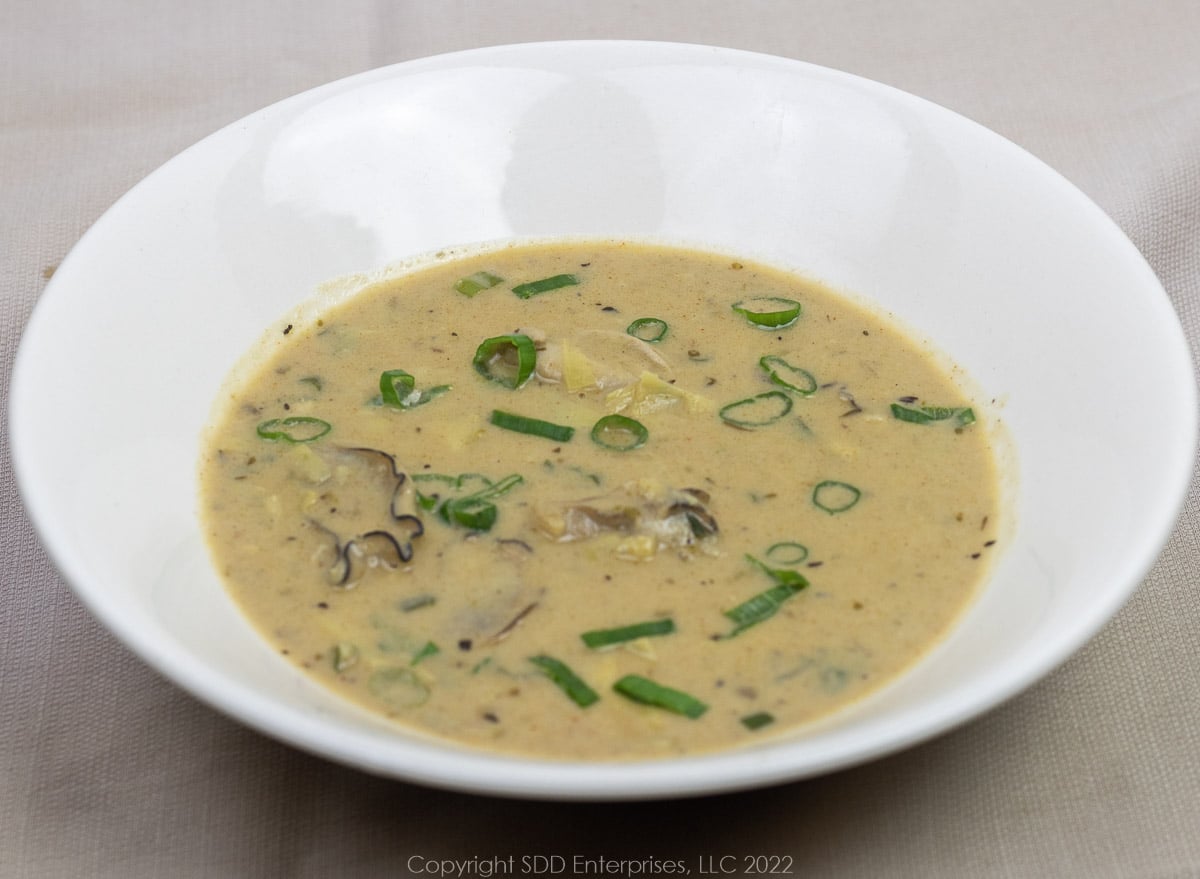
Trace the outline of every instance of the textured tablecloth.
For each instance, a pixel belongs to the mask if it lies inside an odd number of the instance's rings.
[[[184,147],[250,111],[332,79],[415,57],[490,44],[571,38],[635,38],[710,43],[795,57],[876,79],[936,101],[1007,136],[1063,173],[1111,215],[1143,252],[1169,292],[1193,346],[1200,340],[1200,1],[1008,0],[972,4],[949,0],[753,0],[557,2],[542,0],[155,3],[150,0],[0,0],[0,384],[5,390],[0,473],[0,877],[337,877],[426,875],[436,859],[455,859],[478,877],[497,859],[539,856],[624,859],[684,860],[696,876],[703,862],[742,868],[744,855],[787,855],[793,877],[1200,877],[1200,510],[1196,479],[1170,544],[1133,599],[1081,653],[1023,695],[953,733],[904,753],[821,778],[754,792],[674,802],[590,805],[517,802],[441,792],[359,774],[270,741],[196,702],[135,659],[87,615],[52,568],[20,506],[7,449],[7,390],[20,332],[50,273],[89,225],[129,187]]]

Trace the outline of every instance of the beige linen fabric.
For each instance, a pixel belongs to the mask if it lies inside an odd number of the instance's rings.
[[[934,100],[1001,132],[1060,170],[1112,215],[1148,258],[1170,295],[1194,347],[1200,338],[1200,4],[1195,1],[1015,0],[970,5],[951,0],[748,0],[568,2],[564,0],[380,0],[160,3],[149,0],[4,0],[0,5],[0,385],[5,389],[0,478],[0,877],[339,877],[424,875],[429,859],[465,859],[534,856],[682,859],[696,876],[705,857],[786,854],[799,877],[1200,877],[1200,592],[1200,511],[1195,478],[1178,529],[1133,600],[1084,651],[1031,690],[984,717],[924,746],[848,771],[762,791],[669,803],[570,805],[504,801],[435,791],[358,774],[265,739],[192,700],[132,657],[88,616],[56,575],[21,509],[8,456],[7,390],[19,334],[49,274],[91,222],[135,182],[194,140],[262,106],[331,79],[409,58],[490,44],[564,38],[639,38],[711,43],[790,56],[877,79]]]

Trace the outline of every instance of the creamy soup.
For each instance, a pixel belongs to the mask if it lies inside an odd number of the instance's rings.
[[[557,758],[634,759],[685,754],[755,742],[827,715],[894,679],[942,637],[974,595],[997,538],[997,478],[981,401],[967,399],[948,369],[884,318],[797,276],[726,256],[621,242],[560,242],[445,256],[417,271],[369,286],[319,316],[284,325],[257,356],[262,366],[226,394],[202,461],[202,504],[212,551],[237,603],[282,655],[345,697],[416,730],[487,749]]]

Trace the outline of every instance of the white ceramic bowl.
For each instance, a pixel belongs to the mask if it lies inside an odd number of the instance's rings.
[[[296,96],[232,124],[173,159],[132,190],[97,222],[55,273],[24,335],[11,392],[13,453],[24,501],[56,565],[90,610],[145,661],[203,700],[271,736],[367,771],[456,789],[551,798],[653,797],[730,790],[813,775],[894,751],[963,723],[1030,685],[1085,643],[1127,599],[1156,558],[1179,512],[1196,448],[1196,403],[1190,361],[1178,321],[1151,270],[1113,223],[1063,179],[1009,142],[942,108],[876,83],[799,62],[723,49],[672,44],[584,42],[498,47],[415,61],[366,73]],[[384,725],[311,684],[261,642],[229,601],[208,559],[196,515],[197,446],[213,400],[231,367],[271,324],[328,280],[455,244],[557,234],[646,238],[708,247],[799,269],[878,303],[914,331],[932,338],[999,407],[1011,435],[1011,536],[981,597],[947,641],[897,683],[815,728],[747,749],[672,761],[596,765],[522,760],[437,744]]]

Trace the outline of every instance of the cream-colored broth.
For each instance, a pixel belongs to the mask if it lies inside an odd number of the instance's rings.
[[[896,677],[944,634],[973,595],[995,540],[997,480],[984,422],[962,424],[956,415],[924,425],[893,416],[894,402],[907,408],[972,406],[935,359],[878,315],[790,274],[716,255],[642,245],[595,242],[515,246],[445,261],[389,282],[373,285],[320,317],[292,327],[251,379],[230,390],[202,463],[202,497],[212,550],[237,602],[279,650],[333,689],[418,730],[497,750],[579,759],[645,758],[696,752],[754,741],[834,711]],[[538,342],[537,373],[519,388],[488,379],[472,365],[483,340],[519,332]],[[497,514],[490,531],[448,523],[427,506],[487,483],[472,476],[458,490],[440,477],[479,473],[494,483],[518,474],[522,479],[491,501]],[[629,674],[681,691],[706,707],[696,718],[642,703],[612,689]],[[593,443],[592,425],[618,409],[648,431],[644,446],[621,452]],[[731,306],[766,296],[795,300],[804,308],[791,325],[769,329],[751,323]],[[379,403],[381,372],[401,369],[414,376],[414,389],[450,388],[404,410]],[[581,633],[669,619],[674,629],[606,648],[589,648]],[[494,409],[575,428],[568,441],[509,431],[489,422]],[[811,373],[819,387],[808,396],[772,383],[759,358],[772,354]],[[562,662],[599,697],[584,708],[572,700],[535,657]],[[848,510],[830,513],[813,502],[823,481],[853,486],[861,494]],[[767,592],[775,613],[735,634],[737,622],[725,613]],[[514,285],[571,272],[579,283],[519,299]],[[625,332],[636,318],[662,318],[669,330],[659,342],[640,342]],[[271,439],[273,427],[304,440],[316,421],[282,427],[275,419],[320,419],[330,430],[310,443]],[[455,291],[460,278],[485,270],[505,280],[470,297]],[[771,424],[746,430],[726,421],[766,418],[774,405],[791,410]],[[850,503],[850,488],[827,486],[818,498],[826,507]],[[746,717],[770,714],[771,724],[747,728]],[[769,393],[755,407],[724,408]]]

